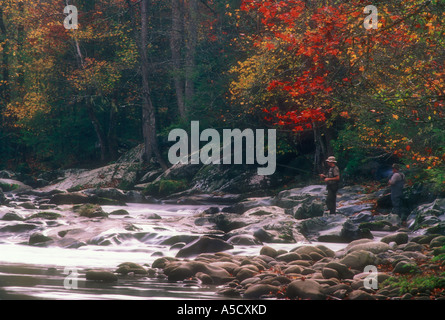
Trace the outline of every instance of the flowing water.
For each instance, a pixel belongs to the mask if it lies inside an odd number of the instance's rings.
[[[209,227],[195,222],[201,212],[210,206],[202,205],[139,204],[129,204],[125,206],[103,206],[105,213],[124,208],[130,214],[121,216],[110,215],[108,220],[80,218],[71,211],[72,206],[61,206],[56,210],[47,210],[63,214],[58,220],[33,219],[22,221],[0,221],[0,299],[122,299],[222,299],[215,292],[215,286],[204,286],[193,283],[171,283],[164,279],[144,277],[128,277],[111,284],[86,281],[85,274],[88,269],[103,269],[114,271],[119,264],[127,261],[149,266],[160,256],[174,256],[179,249],[171,249],[171,244],[162,244],[174,235],[198,236],[209,232]],[[61,231],[73,235],[75,239],[67,237],[63,241],[44,246],[31,246],[27,243],[31,233],[37,231],[50,235],[60,234]],[[0,207],[0,219],[9,211],[28,217],[43,210],[29,210],[17,207]],[[236,246],[228,253],[248,255],[257,255],[262,246]],[[291,250],[299,244],[267,244],[279,249]],[[335,251],[340,249],[345,245],[339,244],[325,244]]]

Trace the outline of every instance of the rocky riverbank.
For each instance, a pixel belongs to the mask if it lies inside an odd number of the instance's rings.
[[[289,251],[277,250],[270,246],[263,246],[258,256],[238,256],[225,253],[204,253],[191,260],[174,258],[158,258],[149,269],[152,276],[166,277],[171,281],[181,281],[199,286],[212,284],[219,285],[216,292],[222,297],[256,299],[268,298],[287,299],[337,299],[360,300],[413,299],[419,300],[430,299],[445,299],[444,286],[445,285],[443,251],[445,236],[438,235],[420,236],[409,239],[408,234],[404,232],[399,232],[376,241],[365,239],[353,241],[343,250],[335,252],[322,245],[313,246],[309,245],[298,246]],[[374,274],[364,271],[367,266],[375,266]]]
[[[445,275],[444,250],[445,236],[437,235],[419,236],[411,238],[404,232],[397,232],[378,241],[366,239],[353,241],[347,245],[345,249],[335,252],[323,245],[302,245],[288,251],[275,249],[271,246],[263,246],[259,255],[253,256],[235,255],[218,250],[223,250],[223,245],[220,241],[205,236],[189,245],[211,248],[220,252],[200,254],[192,259],[165,257],[157,258],[151,266],[143,266],[129,262],[121,263],[115,271],[91,270],[86,273],[86,278],[92,281],[115,282],[142,277],[156,278],[181,283],[185,286],[200,287],[213,287],[218,299],[293,299],[326,300],[445,300]]]
[[[56,246],[75,250],[84,246],[117,246],[126,241],[135,241],[143,245],[157,238],[164,249],[157,252],[155,261],[146,265],[125,261],[113,270],[88,270],[85,275],[87,281],[120,282],[137,276],[181,283],[185,286],[211,287],[218,298],[328,299],[442,299],[444,295],[445,225],[445,198],[430,197],[427,193],[413,193],[407,224],[403,226],[399,217],[390,213],[390,203],[387,189],[353,185],[342,188],[339,193],[337,215],[326,215],[325,210],[326,187],[316,184],[287,189],[274,193],[260,188],[274,182],[255,179],[255,176],[240,176],[219,167],[173,167],[168,172],[150,171],[139,179],[132,162],[119,163],[93,170],[69,170],[43,187],[32,187],[14,179],[14,175],[4,171],[0,183],[6,192],[0,192],[0,235],[11,236],[23,245],[46,247]],[[192,214],[171,217],[162,213],[163,208],[176,205],[197,205]],[[151,204],[158,212],[131,214],[123,208],[130,203]],[[237,247],[260,247],[258,255],[236,254]],[[181,191],[175,182],[189,180],[189,189]],[[329,244],[343,244],[344,249],[336,251],[329,249]],[[124,207],[114,211],[105,211],[102,207],[111,205]],[[283,243],[293,248],[289,250],[279,249]],[[118,187],[134,185],[133,189],[123,190]],[[174,230],[174,234],[163,234],[163,230]],[[374,274],[364,269],[371,266]],[[238,190],[246,193],[228,192]]]

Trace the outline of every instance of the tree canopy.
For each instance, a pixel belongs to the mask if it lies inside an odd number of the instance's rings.
[[[372,160],[399,162],[415,174],[416,179],[431,181],[442,191],[445,185],[444,70],[444,2],[440,0],[343,1],[267,0],[110,0],[34,1],[0,0],[0,163],[2,167],[33,172],[63,167],[93,165],[117,159],[121,153],[141,143],[146,144],[146,160],[166,165],[167,133],[174,128],[188,128],[192,120],[199,120],[202,127],[275,128],[279,131],[279,155],[311,154],[315,171],[327,156],[336,155],[352,175],[361,163]],[[78,10],[78,29],[66,29],[64,7],[73,4]],[[369,14],[363,10],[371,3],[378,11],[376,28],[366,28],[365,21]]]

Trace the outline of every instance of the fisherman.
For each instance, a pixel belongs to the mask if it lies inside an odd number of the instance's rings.
[[[331,215],[336,213],[336,202],[337,192],[339,188],[340,180],[340,173],[339,169],[336,164],[337,164],[336,157],[330,156],[326,161],[329,167],[327,174],[320,174],[320,176],[327,184],[327,190],[328,192],[326,200],[326,205]]]
[[[393,209],[393,213],[398,215],[402,219],[402,223],[405,223],[406,219],[402,211],[402,205],[403,189],[405,182],[405,176],[400,170],[400,166],[397,164],[393,164],[392,169],[393,169],[393,173],[389,181],[389,184],[391,188],[391,198]]]

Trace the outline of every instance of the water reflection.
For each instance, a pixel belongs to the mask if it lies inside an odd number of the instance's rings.
[[[172,299],[180,297],[182,299],[220,299],[220,296],[216,295],[214,286],[187,286],[181,283],[171,283],[166,280],[158,279],[152,279],[145,277],[131,279],[127,278],[120,279],[115,283],[104,283],[88,281],[85,280],[85,274],[81,270],[78,280],[78,289],[65,289],[64,282],[66,276],[63,272],[63,268],[49,268],[25,265],[19,265],[7,264],[0,266],[0,300],[10,299],[19,300],[25,299],[62,300],[142,300]]]

